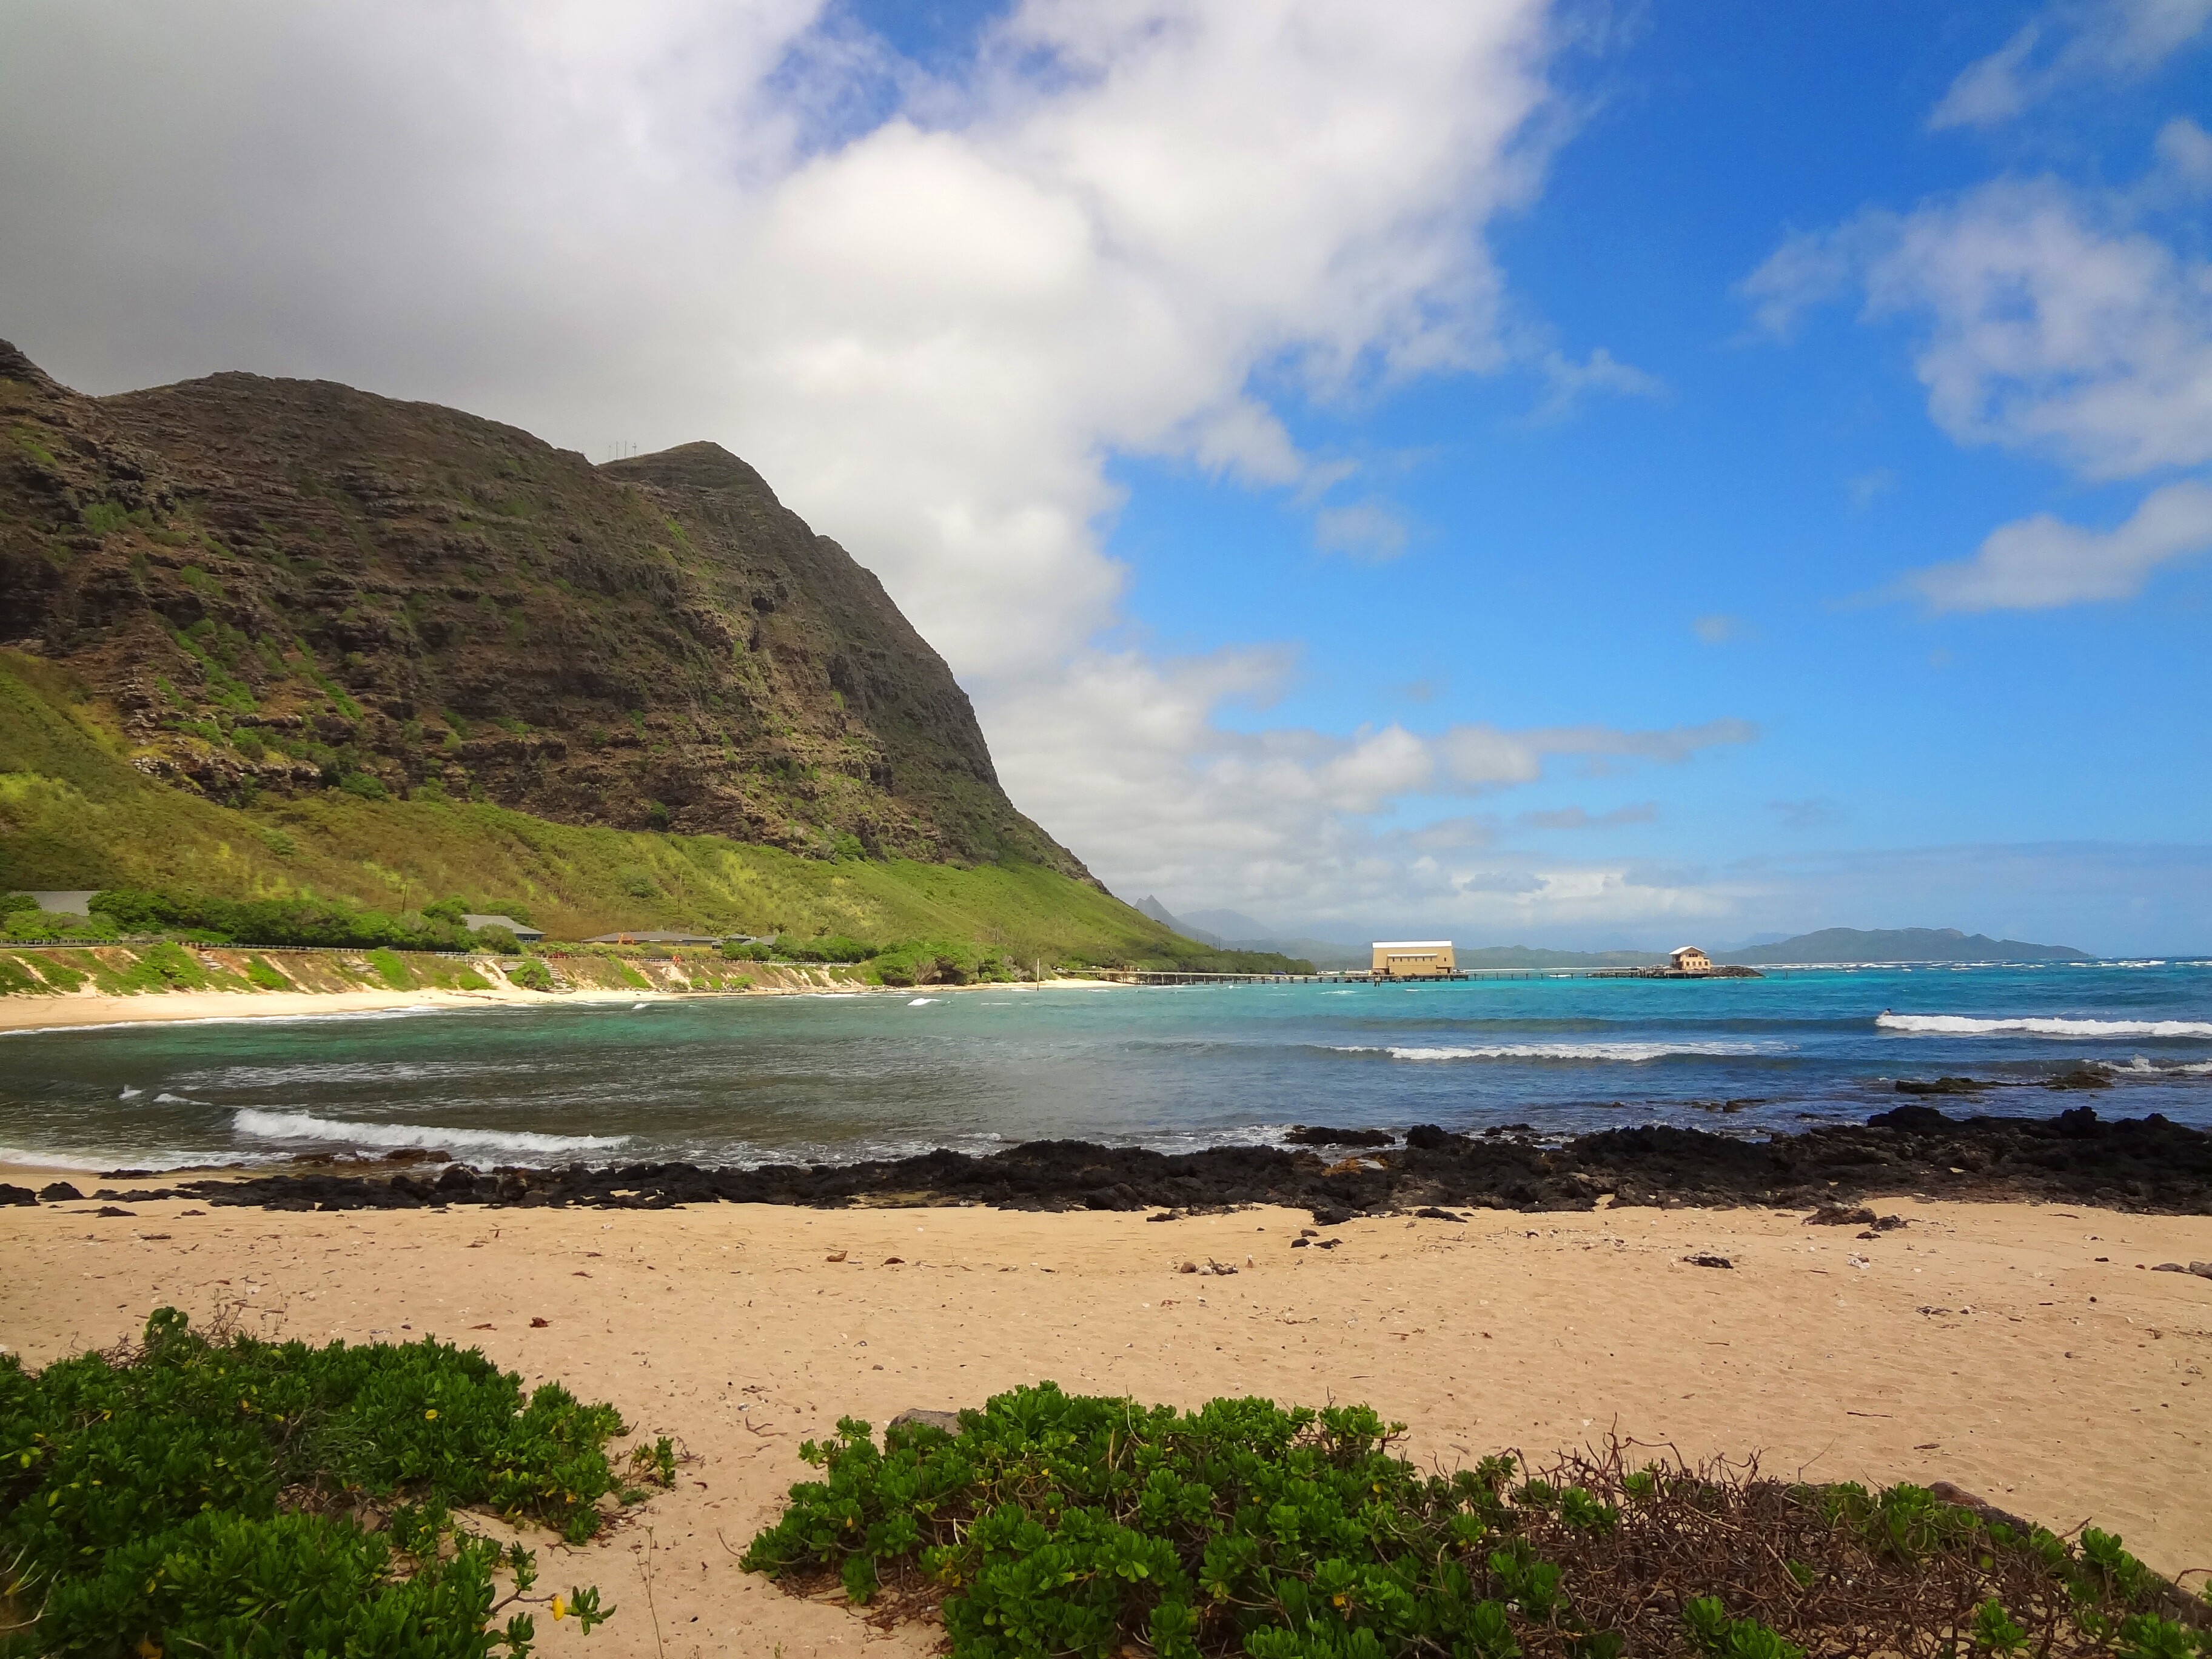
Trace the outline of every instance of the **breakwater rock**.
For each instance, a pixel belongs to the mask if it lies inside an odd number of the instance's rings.
[[[835,1164],[705,1168],[684,1163],[481,1170],[465,1164],[351,1173],[300,1172],[191,1182],[155,1191],[100,1189],[94,1199],[123,1202],[180,1194],[214,1205],[295,1210],[404,1209],[465,1204],[650,1208],[720,1201],[817,1206],[983,1205],[1024,1210],[1198,1210],[1266,1202],[1307,1208],[1322,1225],[1365,1214],[1455,1206],[1524,1211],[1589,1210],[1605,1199],[1621,1205],[1794,1207],[1914,1194],[1952,1200],[2044,1200],[2166,1213],[2212,1213],[2212,1135],[2154,1115],[2111,1121],[2084,1106],[2047,1118],[1949,1116],[1932,1107],[1911,1103],[1854,1125],[1827,1126],[1760,1141],[1666,1126],[1612,1129],[1558,1142],[1497,1132],[1473,1137],[1415,1125],[1399,1144],[1334,1160],[1304,1148],[1226,1146],[1176,1155],[1073,1141],[1035,1141],[983,1158],[945,1150],[908,1158]]]

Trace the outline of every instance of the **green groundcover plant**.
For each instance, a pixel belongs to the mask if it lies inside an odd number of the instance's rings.
[[[1195,1413],[1065,1394],[1050,1383],[1016,1389],[961,1415],[957,1435],[925,1425],[893,1425],[878,1449],[866,1424],[843,1419],[835,1439],[801,1449],[826,1477],[794,1486],[784,1516],[751,1540],[742,1565],[806,1589],[837,1580],[855,1603],[887,1597],[891,1613],[938,1604],[956,1659],[1151,1654],[1160,1659],[1402,1659],[1665,1654],[1726,1659],[1805,1659],[1811,1655],[2116,1654],[2131,1659],[2181,1659],[2204,1650],[2187,1600],[2094,1529],[2075,1546],[2039,1529],[2020,1530],[1914,1487],[1810,1486],[1757,1479],[1755,1470],[1634,1464],[1618,1446],[1536,1473],[1504,1455],[1451,1474],[1424,1474],[1390,1449],[1402,1429],[1363,1407],[1289,1410],[1261,1399],[1216,1400]]]
[[[536,1636],[532,1613],[507,1608],[536,1604],[589,1628],[611,1614],[592,1588],[540,1597],[532,1553],[467,1533],[453,1515],[462,1505],[550,1527],[580,1542],[601,1525],[599,1502],[619,1486],[605,1447],[624,1428],[611,1406],[584,1406],[554,1383],[530,1394],[479,1354],[427,1340],[405,1345],[268,1344],[241,1336],[211,1340],[166,1308],[149,1318],[141,1347],[58,1362],[35,1373],[0,1355],[0,1657],[212,1654],[252,1659],[343,1655],[355,1659],[526,1659]],[[665,1484],[672,1465],[666,1442],[632,1455],[638,1468]]]
[[[116,934],[177,933],[204,943],[349,948],[386,947],[414,950],[465,950],[491,942],[513,949],[513,934],[504,928],[485,929],[486,938],[471,933],[462,921],[465,902],[457,897],[428,904],[419,912],[399,917],[332,900],[305,898],[234,899],[167,888],[100,891],[90,902],[90,926]]]

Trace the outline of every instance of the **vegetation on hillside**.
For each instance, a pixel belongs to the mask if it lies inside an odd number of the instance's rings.
[[[337,788],[230,807],[150,779],[131,765],[127,742],[64,669],[0,647],[0,889],[154,889],[235,900],[313,899],[404,919],[435,898],[464,894],[472,910],[522,912],[554,938],[578,939],[620,929],[695,928],[719,934],[890,942],[951,939],[967,951],[996,950],[1015,962],[1207,971],[1285,971],[1297,965],[1280,957],[1218,951],[1181,938],[1094,886],[1036,864],[942,865],[851,857],[814,859],[719,837],[561,825],[483,803],[370,799]]]
[[[955,1659],[1025,1659],[1143,1651],[1162,1659],[1615,1659],[1626,1653],[1765,1659],[1889,1653],[1913,1659],[2023,1653],[2181,1659],[2203,1650],[2202,1612],[2094,1528],[2074,1543],[1941,1502],[1924,1488],[1785,1484],[1718,1468],[1630,1464],[1619,1449],[1538,1472],[1504,1455],[1452,1474],[1424,1474],[1390,1449],[1404,1430],[1362,1407],[1286,1410],[1264,1399],[1215,1400],[1194,1413],[1064,1393],[1048,1383],[1018,1389],[961,1416],[957,1436],[924,1424],[892,1427],[879,1450],[865,1424],[843,1419],[836,1439],[801,1448],[826,1478],[794,1486],[784,1516],[751,1540],[742,1565],[808,1589],[840,1582],[850,1600],[939,1609]]]
[[[611,1406],[584,1406],[552,1382],[529,1394],[481,1355],[432,1341],[319,1347],[197,1334],[179,1312],[155,1311],[136,1348],[58,1362],[36,1373],[0,1353],[0,1659],[53,1654],[216,1654],[257,1659],[342,1654],[358,1659],[526,1659],[536,1635],[531,1606],[590,1627],[612,1614],[592,1588],[538,1595],[532,1553],[470,1534],[453,1510],[477,1508],[581,1542],[603,1526],[610,1500],[640,1501],[645,1491],[622,1480],[605,1448],[625,1428]],[[635,1477],[670,1484],[673,1455],[665,1439],[631,1454]]]
[[[0,936],[21,942],[100,942],[131,938],[162,937],[211,944],[447,951],[491,949],[512,953],[519,948],[514,933],[501,926],[471,930],[462,920],[466,906],[459,897],[439,901],[401,917],[313,897],[240,900],[174,890],[120,888],[96,892],[84,917],[47,913],[23,902],[29,896],[13,893],[0,900]]]

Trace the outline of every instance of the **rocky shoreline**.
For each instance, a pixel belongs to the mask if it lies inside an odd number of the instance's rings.
[[[2160,1116],[2106,1121],[2085,1106],[2047,1118],[1954,1116],[1917,1103],[1874,1115],[1863,1125],[1826,1126],[1761,1141],[1659,1126],[1601,1131],[1552,1145],[1499,1130],[1473,1137],[1417,1125],[1388,1147],[1370,1145],[1374,1133],[1306,1129],[1295,1148],[1225,1146],[1177,1155],[1075,1141],[1033,1141],[986,1158],[945,1151],[896,1160],[741,1169],[663,1164],[487,1170],[428,1160],[196,1181],[156,1188],[0,1188],[0,1202],[149,1202],[165,1197],[277,1210],[404,1210],[463,1204],[649,1209],[707,1202],[766,1203],[819,1207],[984,1205],[1014,1210],[1194,1212],[1262,1203],[1306,1208],[1324,1226],[1369,1213],[1441,1212],[1451,1206],[1531,1212],[1589,1210],[1603,1201],[1626,1206],[1819,1207],[1914,1195],[1947,1200],[2061,1201],[2153,1213],[2212,1214],[2212,1136]]]

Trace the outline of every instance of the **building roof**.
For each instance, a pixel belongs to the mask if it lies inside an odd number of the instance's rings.
[[[89,915],[89,902],[101,890],[31,890],[27,893],[42,912],[52,914]]]
[[[518,939],[538,939],[544,937],[543,932],[504,914],[464,913],[461,919],[463,926],[471,931],[493,927],[503,928],[514,934]]]
[[[1375,941],[1370,948],[1378,950],[1453,949],[1453,942],[1449,940],[1432,941]]]
[[[1686,945],[1676,948],[1668,954],[1674,955],[1680,955],[1686,953],[1706,954],[1700,946]]]

